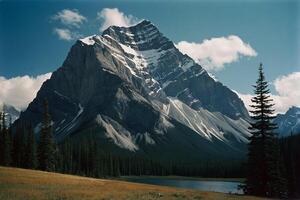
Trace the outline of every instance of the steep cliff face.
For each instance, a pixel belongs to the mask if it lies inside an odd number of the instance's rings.
[[[152,96],[167,96],[176,97],[194,109],[204,108],[212,112],[216,111],[235,119],[240,117],[244,118],[248,118],[248,113],[243,103],[235,93],[219,82],[214,80],[201,66],[197,64],[189,57],[181,53],[170,40],[163,36],[155,26],[150,21],[144,21],[135,26],[127,28],[121,27],[111,27],[104,31],[102,37],[113,43],[117,46],[120,45],[123,50],[125,55],[118,56],[122,57],[134,74],[146,80]]]
[[[215,156],[232,158],[244,156],[246,139],[249,134],[247,127],[248,114],[243,103],[235,93],[219,82],[210,77],[206,71],[189,57],[181,53],[170,40],[163,36],[155,26],[149,21],[144,21],[136,25],[128,28],[113,26],[104,31],[101,36],[95,35],[79,40],[74,44],[62,66],[43,84],[35,99],[21,115],[15,126],[24,121],[31,121],[38,134],[42,113],[42,102],[46,97],[49,102],[49,106],[56,138],[61,142],[67,135],[83,134],[89,130],[102,135],[102,141],[109,146],[116,149],[164,158],[177,157],[193,159]]]

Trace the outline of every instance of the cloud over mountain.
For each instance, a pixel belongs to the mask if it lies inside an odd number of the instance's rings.
[[[284,112],[289,109],[288,108],[292,106],[296,106],[300,107],[300,72],[296,72],[277,78],[273,83],[278,94],[279,95],[274,95],[274,99],[276,104],[276,109],[280,112]]]
[[[52,17],[55,20],[57,20],[61,22],[62,24],[70,26],[78,27],[85,21],[87,21],[87,18],[79,13],[79,11],[75,9],[71,10],[69,9],[65,9],[60,11]]]
[[[73,38],[72,33],[69,29],[65,29],[55,28],[54,30],[54,34],[55,33],[58,35],[59,39],[66,40],[72,40]]]
[[[119,10],[118,8],[105,8],[98,12],[97,14],[97,18],[101,20],[103,20],[103,22],[99,30],[102,31],[113,25],[118,26],[126,27],[131,26],[137,23],[139,20],[135,17],[131,15],[127,15],[120,11]]]
[[[52,73],[48,73],[40,75],[39,75],[35,77],[31,77],[27,75],[23,76],[14,77],[9,79],[7,79],[4,77],[0,76],[0,104],[5,103],[11,105],[20,110],[21,110],[27,107],[30,102],[35,98],[36,94],[44,81],[50,78],[51,74]]]
[[[62,26],[65,26],[62,28],[57,28],[57,27],[53,29],[54,34],[56,34],[57,35],[59,39],[67,41],[69,41],[77,39],[81,36],[76,29],[81,28],[79,27],[83,24],[81,23],[88,21],[86,17],[80,14],[78,10],[76,9],[71,10],[69,9],[63,9],[53,16],[52,17],[53,20],[58,21],[59,21]]]
[[[239,36],[231,35],[227,37],[220,37],[216,38],[206,39],[199,43],[193,42],[181,41],[176,45],[179,50],[183,53],[188,55],[205,68],[209,71],[215,71],[223,69],[225,64],[228,64],[237,61],[241,56],[245,56],[252,57],[257,56],[257,52],[247,43],[242,40]]]
[[[300,107],[300,72],[295,72],[290,74],[276,78],[272,83],[274,86],[277,94],[272,94],[271,97],[274,101],[276,113],[284,113],[292,106],[296,106]],[[240,98],[243,100],[247,108],[250,109],[249,105],[251,104],[251,100],[252,96],[251,94],[243,94],[239,93]]]

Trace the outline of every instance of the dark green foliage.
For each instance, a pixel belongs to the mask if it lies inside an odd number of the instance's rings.
[[[11,148],[12,144],[11,139],[11,134],[10,130],[6,127],[6,121],[5,114],[4,112],[0,114],[0,118],[2,122],[1,128],[0,131],[0,139],[1,137],[0,144],[1,147],[0,152],[0,165],[9,166],[10,166],[12,160],[11,157],[11,152],[12,154]]]
[[[180,163],[180,161],[165,161],[149,158],[142,156],[137,152],[132,152],[129,154],[119,154],[105,148],[101,145],[101,139],[95,131],[87,132],[79,137],[73,136],[68,137],[64,142],[59,145],[59,165],[58,170],[63,173],[75,174],[94,177],[128,176],[133,175],[139,176],[140,175],[158,175],[156,176],[169,175],[195,176],[210,177],[241,177],[242,173],[240,165],[242,161],[204,161],[196,163]]]
[[[300,158],[300,133],[296,134],[298,135],[292,135],[291,133],[291,136],[285,138],[281,138],[279,142],[281,150],[283,157],[284,165],[286,169],[286,175],[289,197],[293,199],[299,198],[300,196]]]
[[[25,166],[25,155],[26,143],[27,141],[25,136],[24,127],[22,126],[23,127],[18,127],[14,135],[13,140],[13,166],[17,167],[21,167],[24,168]]]
[[[49,171],[53,171],[55,170],[57,149],[56,144],[53,137],[51,121],[50,115],[48,109],[48,102],[45,98],[44,103],[44,108],[43,119],[41,127],[39,142],[37,156],[38,154],[38,168],[41,170]]]
[[[36,151],[35,137],[32,127],[27,125],[16,127],[13,139],[13,166],[33,169],[37,167],[42,170],[51,171],[56,171],[73,174],[95,177],[117,176],[124,175],[168,175],[173,174],[177,175],[190,176],[219,177],[241,177],[242,172],[240,168],[240,161],[204,161],[192,163],[181,163],[178,161],[163,161],[145,157],[136,152],[132,152],[125,154],[116,153],[111,149],[102,146],[101,139],[98,137],[101,130],[96,131],[94,130],[88,131],[83,135],[78,138],[71,136],[66,139],[57,148],[53,138],[47,101],[44,101],[44,112],[37,152]],[[36,166],[36,161],[38,157],[38,166]]]
[[[281,163],[281,157],[277,139],[274,133],[274,129],[276,129],[276,125],[272,123],[273,115],[274,111],[272,101],[270,97],[270,92],[268,88],[268,84],[263,73],[262,63],[259,68],[259,77],[254,87],[255,89],[255,95],[251,100],[253,104],[251,106],[253,110],[249,111],[252,113],[252,121],[250,129],[252,134],[248,148],[247,176],[246,179],[245,193],[253,195],[275,197],[286,197],[285,181],[282,175],[283,170],[283,166]]]
[[[28,127],[22,125],[22,126],[16,128],[15,135],[14,133],[13,140],[13,149],[12,153],[13,161],[12,165],[15,167],[27,168],[31,169],[35,169],[37,165],[36,148],[35,136],[33,130],[31,126],[26,126]]]
[[[2,112],[0,112],[0,165],[3,165],[4,151],[4,137],[3,133],[2,120]]]
[[[27,168],[31,169],[35,169],[37,166],[36,146],[36,142],[34,132],[32,126],[30,125],[27,129],[27,141],[25,147],[25,160],[24,158],[25,163],[24,167]]]

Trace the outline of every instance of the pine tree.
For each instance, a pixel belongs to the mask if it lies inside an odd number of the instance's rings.
[[[25,167],[25,161],[24,163],[25,153],[25,148],[26,140],[25,133],[23,125],[19,125],[16,129],[13,139],[13,151],[12,149],[13,155],[13,166],[18,167]]]
[[[34,132],[32,127],[31,125],[28,127],[27,140],[25,148],[25,167],[31,169],[35,169],[37,166],[36,147],[36,144]]]
[[[2,125],[2,112],[0,112],[0,165],[3,165],[4,149],[4,141]]]
[[[40,133],[38,148],[38,168],[45,171],[53,171],[55,170],[56,158],[56,154],[57,148],[54,140],[52,131],[51,118],[49,113],[48,102],[45,98],[43,105],[44,103],[44,109],[42,125]]]
[[[244,188],[245,193],[260,196],[281,197],[285,195],[284,182],[281,176],[281,170],[279,148],[277,140],[274,133],[274,129],[276,129],[276,125],[272,123],[273,116],[274,112],[272,100],[270,96],[270,92],[267,81],[265,79],[262,64],[260,64],[259,71],[259,77],[254,88],[255,96],[251,99],[252,103],[251,107],[252,119],[250,130],[252,134],[248,147],[248,158],[246,184]]]
[[[10,166],[11,162],[11,138],[10,133],[6,126],[5,112],[3,112],[1,118],[2,116],[2,120],[1,141],[1,162],[0,164],[6,166]]]

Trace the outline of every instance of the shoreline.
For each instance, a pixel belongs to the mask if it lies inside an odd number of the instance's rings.
[[[185,180],[202,181],[214,181],[231,182],[238,182],[243,183],[245,179],[243,178],[216,178],[200,177],[196,177],[178,176],[155,176],[147,175],[144,175],[140,176],[122,176],[116,179],[121,180],[139,179],[143,178],[148,179],[161,179],[178,180]]]

